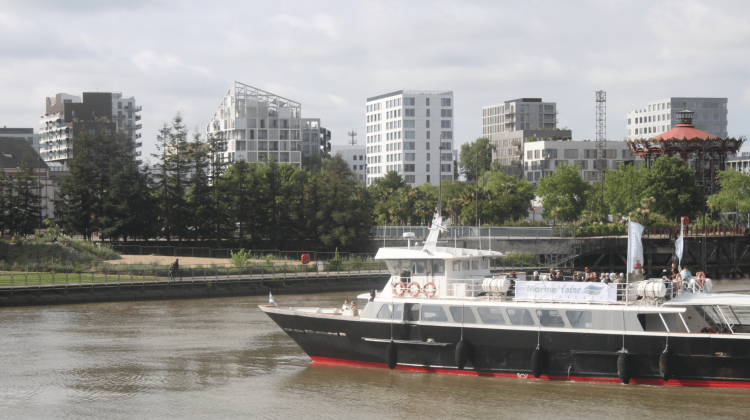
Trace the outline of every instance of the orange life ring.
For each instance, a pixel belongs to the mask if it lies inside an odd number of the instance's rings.
[[[698,278],[705,279],[705,273],[701,271],[702,272],[698,272],[697,275]]]
[[[419,295],[422,291],[422,290],[421,286],[417,283],[415,282],[411,282],[408,287],[410,296],[415,297]]]
[[[699,332],[704,333],[715,333],[715,332],[712,328],[708,327],[705,327]]]
[[[696,278],[696,283],[702,288],[704,285],[705,281],[705,277],[700,277],[700,276]]]
[[[428,282],[423,288],[423,291],[426,297],[430,298],[434,297],[437,291],[436,285],[432,282]],[[431,285],[431,291],[428,291],[428,287],[430,287]]]
[[[403,296],[407,289],[406,285],[402,282],[398,282],[393,285],[393,294],[400,297]],[[400,294],[397,288],[399,287],[400,285]]]

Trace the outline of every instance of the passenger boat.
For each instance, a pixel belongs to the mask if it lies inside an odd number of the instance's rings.
[[[438,246],[439,233],[445,230],[444,220],[437,212],[423,245],[380,249],[375,258],[387,263],[391,276],[383,290],[358,296],[368,301],[360,313],[337,308],[260,305],[261,309],[275,322],[316,362],[382,367],[413,371],[516,378],[691,386],[750,387],[750,323],[742,323],[750,306],[750,296],[725,293],[711,293],[711,281],[695,279],[672,292],[659,279],[619,284],[569,282],[527,281],[522,274],[515,279],[490,273],[489,259],[502,256],[501,252]]]

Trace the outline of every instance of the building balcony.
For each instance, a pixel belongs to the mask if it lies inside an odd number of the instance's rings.
[[[134,126],[135,131],[136,130],[140,130],[142,128],[142,124],[138,124]]]
[[[136,133],[135,138],[137,139],[141,138],[142,134],[140,133]]]
[[[138,148],[142,147],[143,143],[142,145],[142,142],[136,142],[135,145],[136,148]]]
[[[142,152],[141,151],[137,151],[136,153],[135,151],[135,156],[141,156],[142,154]]]
[[[136,121],[140,121],[141,120],[141,116],[140,115],[136,115],[135,118]]]
[[[127,118],[123,115],[112,115],[112,120],[119,120]]]
[[[136,112],[140,112],[142,110],[142,106],[133,107],[125,106],[124,109],[125,110]]]

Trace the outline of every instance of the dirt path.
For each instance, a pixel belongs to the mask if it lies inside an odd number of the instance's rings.
[[[107,263],[114,264],[150,264],[155,262],[160,265],[169,265],[175,261],[175,259],[179,259],[180,266],[185,267],[199,265],[206,267],[215,264],[221,267],[232,266],[230,259],[218,258],[184,257],[144,255],[121,255],[122,259],[116,260],[108,260]],[[265,262],[265,260],[252,260],[251,262],[254,264]],[[289,265],[296,265],[300,264],[299,262],[285,261]],[[284,261],[275,261],[274,265],[284,264]]]

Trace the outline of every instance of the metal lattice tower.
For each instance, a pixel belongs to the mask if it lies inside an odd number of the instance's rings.
[[[597,169],[599,174],[598,181],[603,183],[604,177],[605,148],[606,134],[606,91],[601,90],[596,92],[596,129]]]
[[[356,128],[355,130],[350,131],[346,134],[352,138],[349,141],[348,145],[352,145],[352,146],[357,144],[355,137],[357,134]]]

